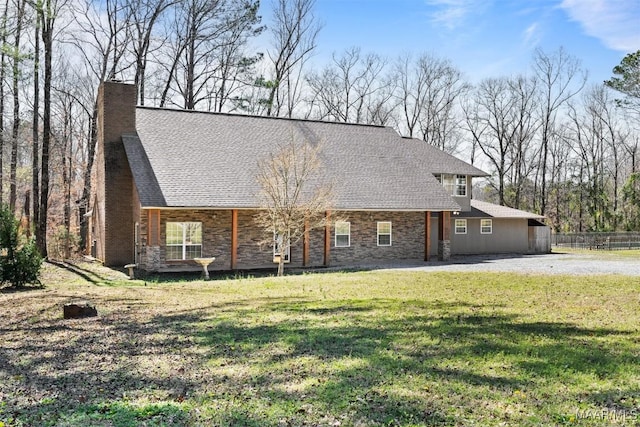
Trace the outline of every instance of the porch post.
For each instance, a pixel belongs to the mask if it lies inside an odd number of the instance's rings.
[[[429,262],[431,255],[431,212],[426,210],[425,215],[425,237],[424,260]]]
[[[326,211],[325,215],[326,219],[325,229],[324,242],[324,259],[323,266],[329,266],[330,260],[331,233],[331,220],[330,222],[331,215],[331,211]]]
[[[235,270],[237,266],[237,259],[238,237],[238,210],[233,208],[232,212],[231,233],[231,259],[230,266],[231,270]]]
[[[448,211],[441,211],[439,220],[438,225],[438,259],[441,261],[448,261],[450,258],[450,245],[451,213]]]
[[[303,266],[306,266],[305,267],[309,265],[310,257],[309,251],[310,247],[310,242],[309,223],[308,219],[305,219],[304,227],[303,244]]]

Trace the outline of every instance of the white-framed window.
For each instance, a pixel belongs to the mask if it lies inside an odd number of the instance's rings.
[[[350,247],[350,222],[341,222],[335,222],[335,247]]]
[[[286,251],[283,252],[284,242],[285,236],[274,232],[273,255],[273,262],[279,262],[280,257],[284,255],[284,262],[286,263],[290,262],[290,240],[286,246]]]
[[[166,260],[185,260],[202,257],[202,222],[166,222]]]
[[[467,194],[467,177],[464,175],[456,175],[455,183],[456,181],[455,191],[454,195],[459,196],[466,196]]]
[[[467,196],[467,178],[465,175],[461,175],[439,174],[441,175],[436,175],[436,179],[441,183],[448,193],[454,196]]]
[[[465,219],[455,219],[454,227],[455,231],[455,234],[467,234],[467,220]]]
[[[481,234],[492,234],[492,219],[481,219],[480,224],[480,228]]]
[[[377,246],[392,246],[392,222],[377,222]]]

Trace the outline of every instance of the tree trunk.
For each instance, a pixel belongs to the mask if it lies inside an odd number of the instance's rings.
[[[72,149],[72,142],[71,138],[72,132],[71,125],[72,103],[70,103],[65,115],[64,129],[65,127],[62,155],[63,153],[62,163],[62,177],[64,194],[63,213],[63,221],[65,234],[64,257],[67,260],[70,256],[69,237],[70,233],[71,197],[70,188],[72,161],[70,153]]]
[[[93,113],[90,122],[90,133],[88,146],[87,163],[84,173],[84,182],[83,191],[79,207],[80,235],[80,246],[81,250],[86,250],[88,247],[88,224],[85,215],[87,211],[87,208],[91,202],[90,199],[92,187],[91,184],[91,180],[92,170],[97,142],[97,101],[94,105]]]
[[[51,91],[52,69],[52,43],[54,18],[51,14],[52,10],[51,0],[46,0],[45,4],[46,12],[42,10],[43,17],[42,22],[42,38],[45,56],[44,77],[43,132],[42,144],[41,173],[40,214],[38,225],[36,231],[36,244],[43,258],[47,256],[47,230],[48,208],[49,178],[49,151],[51,135]]]
[[[24,213],[26,222],[26,226],[25,233],[26,237],[29,238],[31,237],[31,205],[30,190],[26,190],[25,194],[24,209]]]
[[[39,220],[39,172],[40,166],[39,161],[40,157],[39,148],[39,116],[40,94],[40,83],[39,79],[40,71],[39,67],[40,57],[40,32],[41,18],[40,14],[36,14],[35,21],[36,24],[34,42],[35,40],[34,53],[34,76],[33,99],[32,137],[33,141],[32,152],[32,188],[31,188],[33,208],[33,224],[37,224]],[[34,226],[30,222],[29,227]]]
[[[0,57],[0,206],[3,202],[4,182],[3,170],[4,138],[4,86],[5,74],[6,56],[5,49],[0,49],[1,52]],[[6,33],[9,4],[9,0],[6,0],[4,11],[2,18],[2,26],[0,29],[0,46],[6,46]]]
[[[13,60],[13,79],[12,83],[13,89],[13,122],[10,165],[10,184],[9,207],[11,212],[15,214],[17,195],[17,161],[18,145],[20,125],[20,105],[19,88],[20,66],[20,44],[25,5],[25,1],[23,0],[17,3],[16,29],[15,30]]]

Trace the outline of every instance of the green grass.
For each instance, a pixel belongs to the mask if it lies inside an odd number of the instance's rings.
[[[577,277],[479,273],[367,272],[312,274],[288,277],[166,283],[120,282],[115,286],[96,285],[49,269],[51,277],[45,289],[15,294],[0,294],[0,302],[15,308],[0,327],[5,343],[0,348],[0,420],[6,425],[104,425],[329,426],[518,425],[522,426],[555,425],[601,426],[615,423],[640,424],[640,278],[617,276]],[[62,321],[60,303],[82,297],[97,304],[100,318]]]
[[[583,249],[563,247],[552,247],[552,253],[561,253],[592,256],[591,257],[630,259],[640,259],[640,249],[621,249],[605,250],[607,249],[597,250]]]

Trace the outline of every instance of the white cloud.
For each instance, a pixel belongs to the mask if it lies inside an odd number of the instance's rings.
[[[451,30],[463,25],[466,17],[471,14],[478,11],[478,8],[489,2],[488,1],[478,0],[426,0],[427,5],[434,7],[436,10],[431,14],[432,20],[435,24],[443,26]]]
[[[560,6],[567,13],[571,20],[579,22],[587,34],[600,40],[606,46],[614,50],[625,52],[634,52],[640,48],[640,2],[633,0],[562,0]]]
[[[541,38],[540,32],[540,28],[539,23],[535,22],[527,27],[523,33],[523,41],[525,46],[531,47],[536,46],[539,42]]]

